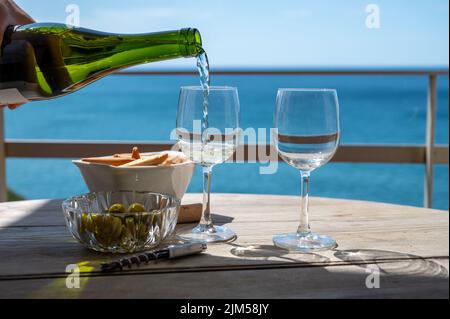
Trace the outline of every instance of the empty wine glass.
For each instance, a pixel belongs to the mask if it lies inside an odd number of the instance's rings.
[[[191,232],[182,236],[209,242],[221,242],[228,241],[236,237],[235,233],[230,229],[224,226],[214,226],[211,218],[210,203],[211,174],[213,166],[224,162],[232,156],[237,148],[239,136],[239,116],[240,108],[237,88],[231,87],[210,86],[207,92],[199,86],[191,86],[189,87],[182,87],[180,92],[177,119],[177,133],[178,143],[183,153],[195,163],[202,167],[203,175],[203,205],[201,221]]]
[[[273,241],[276,246],[293,251],[308,252],[331,249],[337,246],[336,241],[330,237],[311,232],[308,217],[308,201],[310,181],[310,173],[315,169],[325,164],[332,158],[338,147],[340,131],[339,126],[339,110],[337,94],[334,89],[278,89],[274,122],[275,129],[274,140],[280,157],[288,164],[300,170],[301,180],[301,203],[300,224],[296,233],[281,234],[273,237]]]

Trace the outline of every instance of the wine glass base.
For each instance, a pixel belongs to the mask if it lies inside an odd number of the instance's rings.
[[[275,246],[291,251],[303,253],[309,253],[319,251],[329,250],[337,247],[336,241],[332,238],[325,235],[321,235],[311,232],[307,233],[292,233],[276,235],[273,238],[273,242]]]
[[[181,234],[180,237],[192,240],[201,241],[209,243],[227,242],[236,239],[236,234],[230,229],[224,226],[218,226],[206,227],[203,225],[198,225],[189,233]]]

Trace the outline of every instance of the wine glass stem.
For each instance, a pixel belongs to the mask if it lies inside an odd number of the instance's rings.
[[[308,212],[309,208],[309,195],[310,175],[310,171],[301,171],[301,207],[300,220],[300,224],[298,228],[297,233],[302,234],[306,234],[311,232],[309,224]]]
[[[210,206],[210,193],[211,179],[212,167],[210,166],[202,166],[203,176],[203,197],[202,216],[200,221],[200,225],[201,227],[206,229],[211,228],[209,229],[213,228],[213,225],[211,217]]]

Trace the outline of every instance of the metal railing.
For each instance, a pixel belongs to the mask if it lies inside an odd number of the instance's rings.
[[[448,69],[444,70],[290,70],[234,70],[212,71],[212,75],[262,75],[267,76],[278,75],[411,75],[428,77],[426,132],[426,139],[422,145],[341,145],[332,161],[339,162],[370,163],[413,163],[425,165],[424,200],[424,207],[432,207],[433,179],[433,164],[449,164],[449,145],[435,145],[435,135],[437,96],[437,80],[439,76],[448,76]],[[0,108],[0,201],[5,201],[7,196],[6,179],[6,158],[76,158],[86,156],[94,156],[129,151],[130,147],[136,145],[143,151],[157,151],[170,148],[173,144],[153,142],[148,143],[119,141],[105,141],[19,140],[15,139],[5,140],[4,135],[4,127],[3,110]],[[233,161],[276,161],[280,159],[274,151],[272,145],[242,145],[238,156],[234,156]],[[129,75],[198,75],[193,71],[123,71],[115,74],[116,76]]]

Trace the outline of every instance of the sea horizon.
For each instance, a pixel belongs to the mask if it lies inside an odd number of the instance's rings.
[[[435,71],[449,71],[449,64],[422,64],[413,65],[405,64],[397,64],[375,65],[364,64],[358,65],[351,64],[345,65],[325,65],[321,64],[313,65],[309,64],[287,65],[261,65],[233,64],[225,65],[221,64],[215,65],[213,59],[210,63],[210,68],[213,72],[216,71],[239,70],[245,71],[247,70],[251,71],[258,70],[267,71],[278,70],[295,72],[296,71],[339,71],[343,70],[350,71],[375,71],[384,70],[389,71],[393,70],[398,71],[407,71],[416,70],[432,72]],[[175,60],[144,64],[124,69],[123,71],[139,71],[154,70],[161,71],[166,70],[170,71],[174,70],[187,71],[196,71],[195,65],[192,63],[186,63],[182,60]]]

